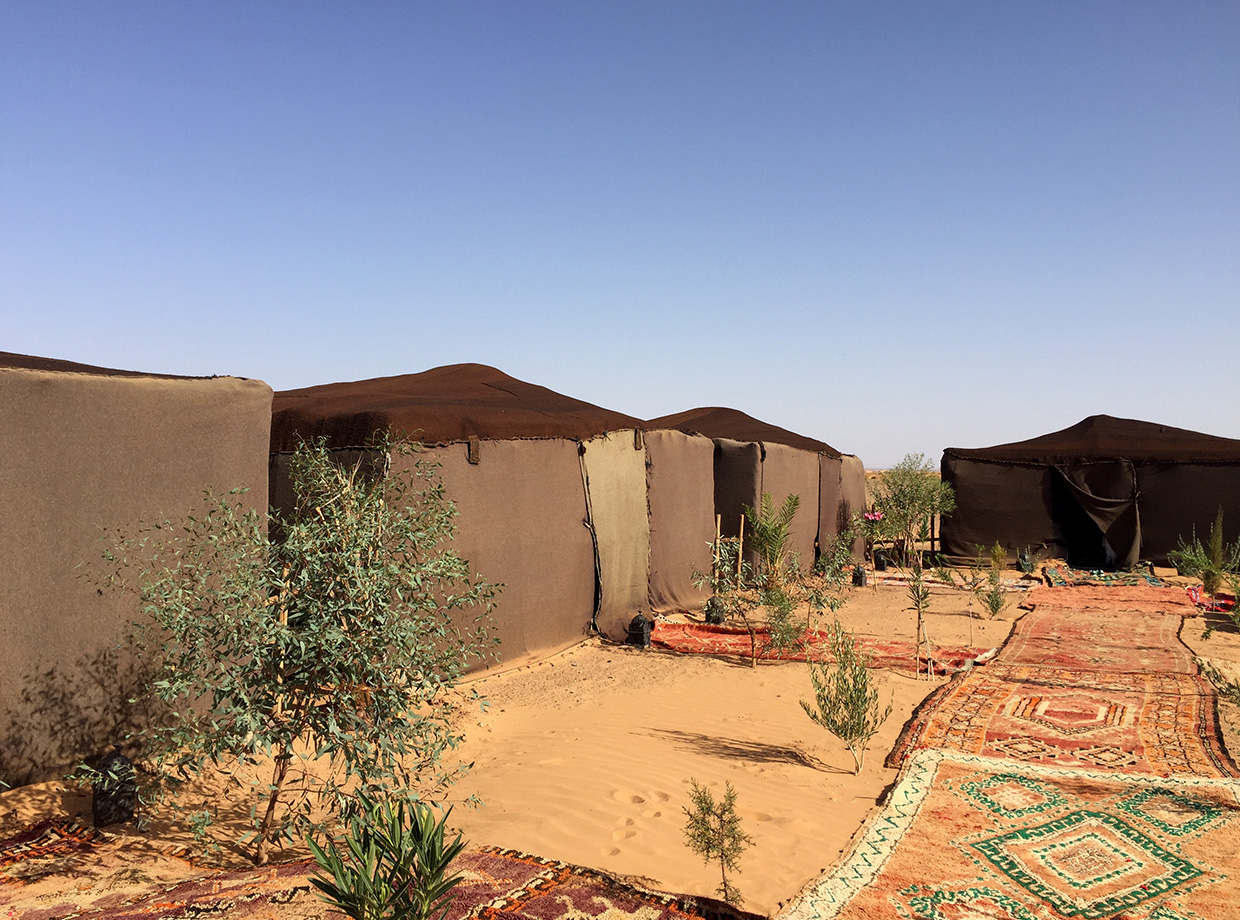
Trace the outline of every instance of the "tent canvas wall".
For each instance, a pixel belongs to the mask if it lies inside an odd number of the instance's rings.
[[[711,547],[715,534],[714,499],[714,470],[715,444],[711,439],[668,429],[644,431],[647,459],[647,487],[650,540],[648,603],[652,611],[661,612],[693,610],[702,607],[710,595],[709,587],[694,585],[693,572],[708,573],[712,564]]]
[[[1194,528],[1203,539],[1219,507],[1224,509],[1225,538],[1232,541],[1240,531],[1240,441],[1147,422],[1093,415],[1072,427],[1025,441],[974,450],[947,449],[942,457],[942,476],[955,490],[957,509],[943,519],[941,534],[944,554],[957,558],[969,558],[998,540],[1012,554],[1027,546],[1084,567],[1128,567],[1140,560],[1162,562]]]
[[[853,500],[859,489],[864,504],[864,472],[859,462],[844,463],[847,457],[826,443],[763,422],[731,408],[704,407],[654,419],[648,425],[704,435],[715,440],[714,481],[714,511],[722,517],[722,532],[726,537],[738,534],[743,506],[758,507],[763,492],[769,492],[778,507],[790,493],[800,496],[800,509],[792,527],[793,550],[806,565],[814,563],[817,540],[834,537],[838,533],[842,504]],[[824,468],[828,484],[822,485]],[[845,522],[849,508],[844,509]]]
[[[0,776],[11,784],[45,778],[122,740],[133,686],[127,682],[132,663],[112,651],[138,612],[133,597],[98,589],[84,573],[102,561],[102,527],[131,528],[201,510],[204,491],[247,487],[246,503],[265,511],[267,492],[266,464],[272,393],[266,383],[235,378],[178,378],[107,369],[49,359],[0,353],[0,428],[6,435],[0,467],[0,500],[5,526],[0,529],[0,558],[6,559],[6,576],[0,583]]]
[[[506,584],[496,603],[495,619],[505,661],[565,647],[586,636],[600,602],[598,626],[607,635],[619,638],[632,612],[623,609],[637,594],[636,607],[645,602],[645,474],[644,450],[633,434],[640,421],[520,380],[483,365],[467,364],[438,368],[417,374],[277,392],[272,425],[273,493],[282,495],[287,456],[301,438],[324,437],[333,449],[364,446],[375,431],[384,430],[414,435],[428,445],[427,459],[441,463],[444,486],[459,508],[457,549],[481,577]],[[634,513],[634,503],[641,503],[641,523]]]

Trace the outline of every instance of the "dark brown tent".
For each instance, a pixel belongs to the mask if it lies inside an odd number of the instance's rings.
[[[763,492],[769,492],[778,506],[791,494],[799,495],[802,505],[792,529],[793,549],[805,564],[814,562],[817,540],[834,538],[853,511],[864,507],[864,470],[857,458],[842,454],[828,444],[761,421],[733,408],[703,407],[647,421],[649,428],[668,428],[712,438],[715,445],[713,468],[715,513],[721,516],[723,535],[734,536],[738,533],[743,506],[758,507]]]
[[[122,740],[131,710],[131,663],[112,650],[137,612],[132,599],[114,592],[100,592],[84,574],[102,559],[102,527],[130,527],[200,510],[204,491],[248,487],[247,500],[265,510],[267,487],[265,471],[272,393],[263,382],[226,377],[194,378],[152,375],[0,352],[0,425],[6,444],[0,464],[0,508],[4,508],[5,526],[0,529],[0,555],[6,565],[0,591],[0,776],[11,783],[45,778]]]
[[[1232,540],[1240,530],[1240,442],[1163,425],[1098,415],[1065,429],[1025,441],[979,449],[947,449],[941,467],[943,479],[955,489],[957,509],[941,523],[943,553],[955,558],[974,557],[978,551],[1000,541],[1011,555],[1027,547],[1083,567],[1130,567],[1140,560],[1162,562],[1195,529],[1203,538],[1220,507],[1224,508],[1226,536]]]
[[[484,579],[505,584],[495,614],[505,660],[564,647],[585,637],[593,618],[602,634],[621,639],[629,618],[646,604],[649,531],[646,508],[646,464],[639,420],[521,381],[481,364],[461,364],[408,375],[278,392],[275,397],[272,431],[271,483],[274,504],[284,508],[288,501],[287,459],[300,438],[325,438],[334,449],[364,448],[374,431],[387,430],[421,439],[459,513],[456,549]]]

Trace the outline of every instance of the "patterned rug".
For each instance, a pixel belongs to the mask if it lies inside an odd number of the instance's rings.
[[[1235,609],[1236,599],[1233,595],[1220,592],[1211,596],[1205,592],[1201,586],[1193,585],[1185,588],[1186,594],[1195,606],[1210,612],[1229,612]]]
[[[1063,566],[1044,566],[1044,575],[1048,583],[1053,586],[1134,586],[1141,585],[1164,586],[1165,582],[1151,574],[1132,572],[1109,572],[1098,570],[1081,570]]]
[[[930,695],[907,724],[886,762],[888,767],[897,767],[916,750],[931,748],[1008,758],[1016,762],[1161,775],[1240,776],[1218,739],[1214,694],[1208,683],[1196,674],[1058,669],[1005,664],[1002,659],[984,668],[960,676]]]
[[[1011,761],[925,750],[910,762],[883,810],[864,827],[849,857],[839,868],[813,883],[776,916],[781,920],[869,920],[874,917],[919,920],[1057,920],[1064,918],[1132,920],[1219,920],[1236,915],[1240,884],[1224,869],[1236,865],[1236,836],[1240,831],[1240,782],[1197,778],[1143,778],[1061,768],[1013,765]]]
[[[1197,673],[1191,653],[1178,639],[1182,618],[1173,613],[1112,610],[1077,609],[1045,604],[1039,600],[1034,610],[1020,619],[996,659],[1005,663],[1106,671],[1156,671],[1189,674]]]
[[[651,642],[654,647],[679,652],[750,658],[751,640],[748,632],[742,628],[689,623],[656,622],[652,629]],[[869,637],[856,637],[860,646],[872,659],[872,667],[905,670],[912,673],[919,667],[924,674],[927,668],[924,656],[915,657],[913,643],[885,640]],[[997,650],[974,647],[945,646],[936,648],[934,662],[935,674],[950,674],[989,660]],[[769,634],[764,627],[757,630],[759,659],[807,661],[807,650],[780,651],[763,647],[769,642]],[[825,632],[813,631],[807,634],[807,645],[815,660],[830,661],[829,641]]]
[[[222,871],[194,870],[194,877],[167,884],[149,884],[139,891],[119,890],[104,882],[93,884],[69,869],[59,890],[31,897],[16,878],[0,891],[5,920],[149,920],[153,918],[219,918],[225,920],[307,920],[311,918],[342,917],[321,900],[308,878],[317,871],[313,861],[305,860],[261,868]],[[652,891],[603,872],[509,850],[484,848],[467,851],[453,865],[453,871],[464,876],[445,920],[487,920],[502,915],[541,920],[758,920],[754,916],[712,899],[673,895]],[[109,835],[63,822],[58,836],[75,837],[77,829],[90,831],[77,850],[78,862],[107,861],[107,851],[120,842]],[[8,868],[25,861],[35,862],[49,858],[54,850],[24,844],[35,828],[0,843],[0,852],[11,856]]]
[[[1085,586],[1051,587],[1041,585],[1031,590],[1022,606],[1064,607],[1074,609],[1091,609],[1115,611],[1170,612],[1191,616],[1197,613],[1197,608],[1182,588],[1173,587],[1135,586],[1103,587]]]

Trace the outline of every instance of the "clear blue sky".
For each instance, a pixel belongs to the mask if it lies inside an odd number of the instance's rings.
[[[880,468],[906,454],[1021,440],[1106,412],[1240,438],[1240,2],[542,3],[76,2],[0,0],[0,349],[146,371],[260,377],[277,389],[417,371],[471,360],[619,411],[647,418],[700,405],[727,405],[830,443]]]

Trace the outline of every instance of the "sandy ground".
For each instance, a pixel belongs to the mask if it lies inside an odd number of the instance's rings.
[[[511,847],[620,874],[661,890],[712,895],[718,874],[682,843],[691,779],[721,794],[727,783],[734,785],[743,826],[755,843],[740,859],[741,874],[735,878],[749,910],[769,914],[836,862],[896,777],[881,762],[914,708],[940,682],[884,669],[876,672],[882,701],[894,706],[857,776],[846,746],[810,721],[797,702],[812,695],[804,663],[762,663],[751,669],[747,662],[642,650],[593,640],[542,661],[527,663],[469,681],[490,700],[487,712],[471,712],[459,757],[474,768],[452,793],[455,799],[475,794],[485,803],[474,810],[458,804],[452,818],[471,844]],[[1021,614],[1019,593],[995,620],[969,610],[966,592],[934,589],[929,620],[930,637],[940,645],[998,646]],[[840,618],[855,634],[913,640],[916,621],[901,587],[851,589]],[[0,815],[6,823],[59,813],[88,814],[89,801],[66,794],[55,783],[0,794]],[[1207,641],[1200,640],[1202,618],[1186,620],[1184,638],[1197,653],[1225,662],[1240,662],[1240,635],[1228,624]],[[1220,708],[1231,751],[1240,728],[1240,708],[1222,702]],[[166,827],[150,830],[162,845],[186,841]]]

